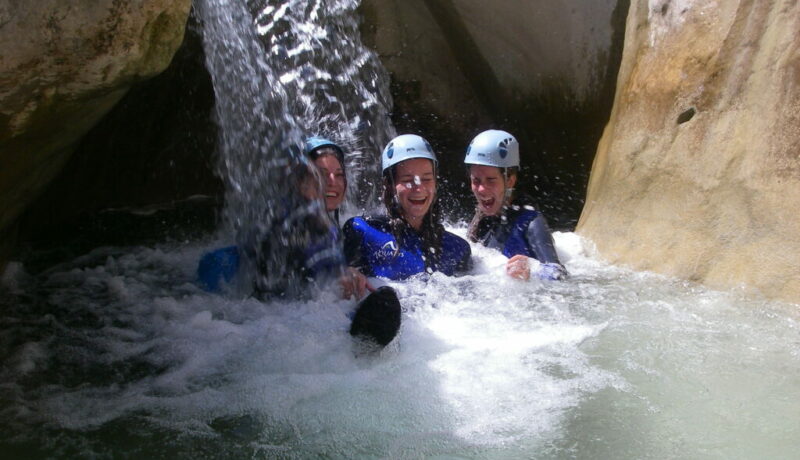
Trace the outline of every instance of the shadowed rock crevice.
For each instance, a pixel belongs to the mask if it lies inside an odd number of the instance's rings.
[[[53,242],[63,238],[66,229],[91,229],[101,239],[99,226],[116,227],[109,214],[102,215],[97,212],[111,208],[135,208],[159,204],[163,207],[170,207],[169,202],[182,201],[194,195],[206,195],[206,210],[197,199],[188,207],[199,212],[197,217],[208,231],[214,223],[208,216],[213,213],[223,186],[214,173],[214,152],[217,134],[212,115],[214,97],[210,77],[205,69],[201,38],[196,24],[190,22],[183,43],[169,67],[157,77],[134,86],[126,95],[82,140],[60,176],[49,185],[43,196],[31,206],[20,220],[21,233],[27,241]],[[192,213],[178,212],[176,218],[193,221]],[[175,229],[172,225],[164,227],[165,232]]]
[[[501,128],[512,132],[521,143],[521,190],[536,197],[555,228],[573,228],[582,208],[586,185],[596,146],[609,115],[622,48],[628,1],[608,2],[592,5],[594,17],[604,17],[601,23],[591,23],[586,5],[511,2],[501,5],[467,1],[442,1],[412,0],[408,2],[363,2],[365,42],[377,50],[392,77],[393,120],[399,132],[417,132],[429,139],[442,158],[440,172],[445,181],[442,193],[453,211],[452,218],[464,218],[471,213],[473,203],[466,181],[463,156],[470,139],[485,128]],[[527,21],[518,17],[532,14]]]
[[[191,1],[135,0],[126,2],[114,0],[63,2],[55,0],[42,0],[35,2],[5,2],[0,8],[0,141],[0,235],[7,237],[18,232],[9,230],[29,205],[40,196],[65,165],[84,135],[123,97],[131,85],[156,75],[166,67],[181,42]],[[0,254],[0,266],[8,254],[7,250]],[[14,243],[4,242],[3,247],[13,249]],[[25,232],[21,230],[17,233],[24,238]]]

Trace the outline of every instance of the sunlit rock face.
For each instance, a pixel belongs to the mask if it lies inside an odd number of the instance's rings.
[[[0,236],[4,241],[3,246],[10,246],[11,225],[23,210],[60,171],[78,141],[125,93],[132,84],[161,72],[169,63],[182,39],[191,0],[87,0],[75,1],[47,0],[27,1],[12,0],[0,3]]]
[[[362,4],[364,41],[376,50],[392,78],[392,94],[395,105],[393,120],[399,132],[421,132],[444,156],[440,172],[455,183],[464,183],[463,155],[471,138],[485,128],[502,128],[512,132],[521,142],[522,172],[522,191],[535,195],[551,217],[563,214],[565,226],[574,225],[580,210],[592,157],[610,111],[628,1],[606,0],[525,1],[513,0],[490,2],[483,0],[364,0]]]
[[[593,240],[602,256],[612,261],[705,283],[716,288],[753,287],[769,297],[800,303],[800,78],[800,4],[794,1],[749,1],[634,0],[628,16],[624,50],[613,111],[597,151],[578,231]]]

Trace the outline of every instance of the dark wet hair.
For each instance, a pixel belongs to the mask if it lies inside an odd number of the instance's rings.
[[[402,216],[402,209],[396,197],[395,184],[395,177],[397,163],[383,172],[383,191],[382,200],[390,220],[391,231],[398,243],[395,256],[399,253],[399,249],[403,244],[403,236],[411,227]],[[423,219],[421,227],[419,232],[426,252],[425,256],[431,258],[434,266],[438,266],[441,255],[441,242],[444,231],[439,203],[437,190],[432,203]],[[434,162],[434,167],[434,176],[436,176],[436,166]]]

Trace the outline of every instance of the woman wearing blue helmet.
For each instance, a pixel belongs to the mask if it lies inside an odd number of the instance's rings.
[[[535,273],[539,278],[555,280],[566,278],[567,272],[559,260],[554,245],[553,239],[544,216],[534,208],[532,199],[528,195],[515,196],[514,192],[519,166],[519,144],[512,134],[499,130],[488,130],[477,135],[468,147],[464,162],[469,170],[471,189],[477,201],[476,212],[467,232],[470,240],[499,250],[509,259],[505,271],[513,278],[528,280],[531,275],[529,257],[541,263]]]
[[[287,279],[274,280],[275,285],[265,286],[257,281],[254,286],[258,297],[282,296],[289,291],[307,287],[308,283],[314,280],[335,277],[342,289],[342,298],[363,298],[353,313],[350,334],[386,346],[396,335],[401,323],[400,306],[396,292],[390,287],[373,288],[361,272],[344,264],[338,225],[338,208],[344,200],[346,184],[343,149],[326,138],[312,137],[306,141],[304,153],[311,163],[297,165],[289,175],[290,183],[296,187],[298,204],[279,224],[283,233],[289,233],[291,237],[285,242],[288,255],[286,262]],[[239,270],[241,251],[236,245],[207,253],[202,257],[198,270],[198,280],[203,288],[212,292],[220,292],[223,280],[230,283]],[[268,275],[269,261],[261,258],[270,256],[270,240],[264,240],[259,254],[244,253],[254,258],[255,266],[262,275]],[[333,222],[321,217],[310,204],[324,202],[326,211],[334,218]]]
[[[288,232],[292,243],[288,249],[292,255],[288,261],[287,272],[292,279],[280,280],[282,285],[267,288],[256,283],[255,289],[259,294],[282,295],[286,285],[296,284],[293,279],[305,280],[322,278],[341,272],[344,259],[341,253],[338,224],[338,209],[345,197],[346,179],[344,171],[344,152],[336,143],[321,137],[311,137],[306,141],[303,153],[310,162],[300,162],[287,176],[290,187],[298,192],[292,197],[296,202],[290,213],[278,222],[281,226],[290,228]],[[241,250],[236,246],[229,246],[204,255],[198,268],[198,279],[203,288],[212,292],[220,292],[224,282],[231,282],[238,273]],[[345,269],[340,279],[344,299],[354,295],[360,298],[371,287],[363,276],[352,269]],[[334,223],[333,227],[318,215],[316,203],[323,204]],[[261,273],[267,271],[268,261],[256,258],[255,265]],[[259,243],[262,247],[258,255],[269,256],[269,240]]]
[[[339,208],[344,201],[347,184],[345,170],[344,153],[341,147],[327,138],[319,137],[312,137],[306,140],[304,151],[305,155],[313,162],[322,178],[323,186],[323,196],[327,211],[336,223],[339,226]]]
[[[438,209],[436,187],[436,173],[437,159],[429,143],[418,135],[405,134],[394,138],[385,148],[382,155],[383,185],[383,200],[387,215],[351,218],[344,226],[345,256],[350,265],[356,267],[368,276],[382,277],[395,280],[402,279],[421,273],[441,272],[447,275],[457,274],[469,270],[471,263],[471,252],[468,242],[443,229]]]

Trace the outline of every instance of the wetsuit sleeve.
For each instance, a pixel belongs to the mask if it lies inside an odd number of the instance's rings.
[[[457,267],[456,271],[458,275],[462,275],[466,274],[471,271],[473,266],[471,254],[471,250],[468,245],[463,258],[459,263]]]
[[[343,232],[344,248],[344,254],[347,265],[358,269],[363,272],[365,268],[368,264],[361,250],[363,235],[355,226],[355,218],[350,218],[345,224],[342,231]]]
[[[530,247],[533,251],[540,263],[556,263],[560,264],[552,236],[545,217],[541,213],[531,221],[527,227],[525,236]]]

